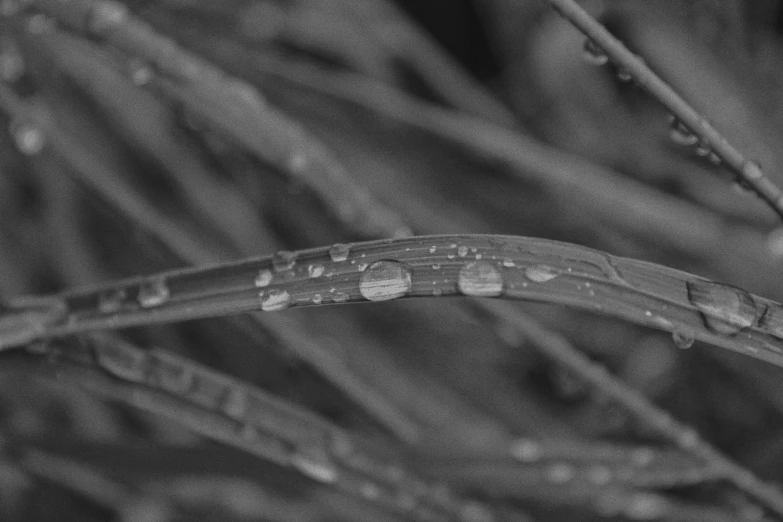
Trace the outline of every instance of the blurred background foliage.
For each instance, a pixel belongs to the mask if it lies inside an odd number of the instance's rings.
[[[583,36],[541,2],[513,0],[134,0],[126,3],[132,14],[226,72],[255,86],[264,98],[264,123],[252,128],[212,91],[185,88],[108,39],[46,17],[48,1],[0,3],[0,119],[7,132],[0,132],[0,296],[11,298],[183,266],[400,233],[496,233],[551,238],[667,265],[737,285],[769,298],[783,300],[783,231],[773,213],[695,146],[673,140],[665,109],[609,64],[598,68],[585,59]],[[423,458],[469,459],[502,452],[515,440],[657,444],[653,433],[579,378],[541,355],[530,342],[467,313],[458,300],[435,299],[290,311],[261,325],[219,319],[132,329],[121,334],[141,345],[163,347],[255,384],[321,415],[369,440],[385,440]],[[226,450],[158,417],[96,398],[74,386],[52,380],[33,356],[8,352],[0,366],[0,511],[4,520],[170,520],[172,498],[204,520],[392,520],[397,518],[285,469]],[[783,184],[783,53],[783,10],[778,0],[590,0],[581,4],[642,57],[779,184]],[[680,351],[668,335],[598,316],[547,305],[523,304],[518,307],[560,335],[769,482],[783,481],[783,391],[780,370],[747,358],[698,345]],[[759,520],[768,515],[721,482],[645,490],[628,505],[598,488],[586,496],[567,483],[476,474],[448,478],[461,493],[516,506],[538,520]],[[319,356],[302,356],[300,335],[320,343]],[[215,109],[195,114],[186,98]],[[343,203],[370,210],[341,212]]]

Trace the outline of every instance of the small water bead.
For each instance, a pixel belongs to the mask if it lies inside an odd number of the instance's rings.
[[[268,312],[281,310],[287,308],[292,304],[292,300],[287,291],[279,289],[272,289],[268,291],[263,291],[259,294],[261,298],[261,309]]]
[[[318,264],[308,265],[308,276],[311,278],[317,278],[323,275],[325,269],[324,269],[323,265]]]
[[[164,278],[157,278],[143,284],[140,286],[137,299],[140,305],[145,308],[149,308],[159,306],[165,303],[170,297],[169,290]]]
[[[267,269],[261,269],[258,273],[255,279],[255,284],[257,288],[263,288],[267,286],[272,282],[273,276],[272,272]]]
[[[538,283],[545,283],[554,279],[560,274],[552,267],[547,265],[536,265],[524,268],[524,276],[531,281]]]
[[[284,250],[276,253],[273,257],[272,262],[274,270],[278,272],[283,272],[292,269],[295,265],[297,255],[293,252]]]
[[[552,483],[559,484],[563,484],[573,479],[576,474],[575,469],[570,465],[566,463],[555,463],[546,468],[546,479]]]
[[[716,333],[724,335],[732,335],[755,324],[758,312],[755,302],[750,294],[745,290],[729,285],[707,281],[696,280],[687,282],[688,298],[700,312],[706,327]]]
[[[522,438],[513,442],[510,449],[510,453],[513,458],[522,462],[534,462],[539,460],[542,456],[542,449],[540,443],[534,440]]]
[[[333,302],[338,303],[342,303],[346,302],[350,299],[350,295],[346,293],[342,292],[336,292],[332,297]]]
[[[758,180],[764,177],[763,170],[762,172],[761,167],[758,162],[752,161],[746,161],[744,165],[742,170],[744,178],[752,180]]]
[[[15,121],[11,123],[9,131],[14,140],[14,142],[19,151],[26,155],[31,156],[39,154],[43,149],[45,145],[45,136],[41,129],[36,126],[31,122],[27,121]]]
[[[716,165],[720,165],[723,161],[721,157],[716,152],[712,151],[708,156],[707,158],[712,164]]]
[[[341,262],[346,261],[348,257],[350,252],[350,247],[345,244],[337,243],[332,246],[329,250],[329,254],[332,261],[337,262]]]
[[[120,378],[134,382],[144,382],[147,376],[149,368],[149,360],[147,352],[139,350],[125,348],[123,344],[109,344],[101,343],[95,350],[96,361],[101,368]]]
[[[431,246],[428,250],[428,251],[430,254],[434,254],[436,252],[437,248],[436,246]]]
[[[371,301],[383,301],[402,297],[410,291],[412,284],[412,277],[411,270],[403,263],[391,260],[382,260],[372,264],[361,273],[359,289],[362,296]]]
[[[441,265],[438,263],[436,263],[432,265],[432,269],[435,270],[439,270],[441,269]]]
[[[322,303],[323,302],[323,298],[321,294],[315,294],[312,299],[312,302],[317,305]]]
[[[584,58],[589,64],[597,66],[602,66],[609,62],[609,58],[605,52],[595,41],[590,38],[586,38],[583,45],[584,53]]]
[[[502,262],[502,265],[507,268],[513,268],[516,266],[514,261],[510,258],[504,258]]]
[[[708,142],[702,140],[696,148],[695,152],[698,156],[705,157],[709,156],[713,152]]]
[[[116,290],[111,290],[100,294],[98,302],[98,308],[101,313],[113,313],[119,311],[122,307],[123,303],[127,297],[125,290],[120,289]]]
[[[674,117],[671,117],[670,130],[670,137],[675,144],[682,146],[692,146],[699,142],[699,138],[683,123],[678,119]]]
[[[457,253],[460,256],[458,257],[463,257],[467,256],[468,252],[468,248],[467,247],[463,245],[458,248]]]
[[[305,475],[321,483],[333,483],[337,480],[338,472],[332,463],[325,460],[321,461],[312,458],[308,456],[297,453],[292,458],[291,462],[293,466]]]
[[[695,339],[680,332],[675,331],[672,335],[673,342],[677,348],[683,349],[687,349],[691,347],[694,343]]]
[[[503,288],[503,276],[495,265],[486,261],[474,261],[466,264],[462,267],[458,275],[458,288],[464,294],[469,296],[486,297],[498,296],[502,294]]]
[[[447,258],[450,260],[454,259],[456,257],[455,254],[451,253],[449,254],[447,254]]]

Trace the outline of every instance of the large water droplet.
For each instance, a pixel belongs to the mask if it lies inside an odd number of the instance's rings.
[[[759,327],[771,335],[779,339],[783,339],[783,307],[776,303],[769,303],[767,306],[765,311],[759,322]]]
[[[458,247],[458,248],[457,252],[460,257],[464,257],[468,254],[468,250],[467,246],[463,246],[465,245]]]
[[[272,289],[268,291],[260,293],[261,301],[261,307],[263,311],[276,311],[284,309],[291,305],[291,298],[287,291],[279,289]]]
[[[267,269],[261,269],[258,273],[255,279],[255,284],[257,288],[262,288],[268,286],[272,282],[273,276],[272,272]]]
[[[40,153],[43,149],[45,145],[45,138],[42,130],[30,122],[26,121],[15,121],[11,123],[10,132],[19,151],[26,155],[35,155]]]
[[[752,326],[756,321],[758,311],[752,296],[745,290],[729,285],[707,281],[696,280],[687,282],[688,295],[690,300],[700,312],[706,327],[714,332],[724,335],[734,335],[742,329]]]
[[[535,265],[524,269],[524,276],[531,281],[538,283],[545,283],[555,278],[560,274],[552,267],[547,265]]]
[[[670,137],[675,144],[683,146],[691,146],[696,144],[700,139],[683,123],[678,119],[672,116],[670,126]]]
[[[501,295],[503,290],[503,280],[502,275],[495,265],[486,261],[475,261],[466,264],[462,267],[458,275],[458,288],[464,295],[483,297],[489,297]]]
[[[337,262],[341,262],[346,260],[350,252],[350,247],[345,244],[337,243],[332,246],[329,250],[329,254],[332,261]]]
[[[605,52],[593,39],[586,38],[583,45],[584,53],[584,58],[589,64],[597,66],[605,65],[609,60],[609,58]]]
[[[359,287],[361,295],[370,301],[383,301],[402,297],[410,291],[412,284],[411,271],[406,265],[400,262],[391,260],[382,260],[372,264],[362,272]]]
[[[147,308],[159,306],[165,303],[170,297],[169,291],[164,278],[157,278],[144,283],[140,286],[138,294],[138,302],[142,307]]]
[[[695,340],[694,338],[680,332],[675,331],[672,335],[673,342],[677,348],[684,349],[688,349],[694,344]]]
[[[324,274],[324,266],[320,264],[313,264],[308,266],[308,276],[311,278],[317,278]]]
[[[281,272],[291,270],[294,266],[296,262],[296,254],[290,251],[282,250],[275,254],[272,260],[273,267],[275,271]]]
[[[332,463],[324,459],[315,459],[311,457],[297,453],[293,455],[291,462],[294,467],[307,476],[317,481],[324,483],[334,483],[337,479],[338,472]]]

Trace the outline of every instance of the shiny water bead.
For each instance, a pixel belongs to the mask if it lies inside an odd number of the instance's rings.
[[[680,332],[676,331],[672,333],[672,338],[674,343],[677,348],[683,349],[687,349],[691,347],[694,343],[695,339]]]
[[[262,310],[268,312],[281,310],[289,307],[292,303],[291,298],[287,291],[280,289],[272,289],[268,291],[263,291],[260,293]]]
[[[325,459],[317,459],[307,455],[295,453],[291,460],[291,464],[303,474],[321,483],[334,483],[338,477],[338,471],[332,463]]]
[[[699,142],[699,138],[683,123],[677,118],[672,116],[670,124],[670,137],[675,144],[683,146],[692,146]]]
[[[282,272],[290,270],[295,266],[297,256],[294,252],[283,250],[278,252],[273,256],[272,261],[273,266],[274,270],[278,272]]]
[[[696,147],[695,152],[698,156],[707,157],[713,152],[708,142],[704,141],[700,141],[698,146]]]
[[[591,65],[600,66],[604,65],[609,62],[609,57],[605,52],[595,41],[588,37],[584,42],[583,47],[585,60]]]
[[[463,245],[458,247],[457,254],[461,257],[463,257],[467,256],[468,252],[468,247]]]
[[[510,258],[504,258],[502,262],[502,265],[507,268],[513,268],[516,266],[514,261]]]
[[[255,286],[258,288],[262,288],[267,286],[271,283],[273,279],[273,275],[271,271],[267,269],[261,269],[258,273],[255,279]]]
[[[13,121],[10,126],[10,133],[18,150],[24,154],[30,156],[39,154],[43,149],[45,145],[45,138],[44,134],[40,128],[29,121]]]
[[[742,329],[752,326],[756,321],[758,310],[752,296],[745,290],[730,285],[700,280],[694,280],[687,283],[688,296],[690,301],[700,312],[706,327],[716,333],[724,335],[734,335]]]
[[[332,261],[337,262],[341,262],[346,261],[348,257],[350,252],[350,247],[345,244],[337,243],[332,246],[329,250],[329,254]]]
[[[312,302],[317,305],[321,304],[323,301],[323,296],[320,294],[315,294],[312,298]]]
[[[317,278],[323,275],[325,269],[323,265],[319,264],[313,264],[308,266],[308,276],[311,278]]]
[[[359,289],[362,296],[370,301],[383,301],[402,297],[410,291],[412,284],[412,278],[411,271],[408,266],[400,262],[391,260],[382,260],[372,264],[361,273]]]
[[[503,278],[501,273],[497,267],[492,263],[485,261],[473,261],[465,264],[461,269],[458,275],[458,288],[464,294],[469,296],[486,297],[491,297],[501,295],[503,290]]]
[[[170,296],[168,287],[164,278],[156,278],[142,284],[139,288],[138,296],[137,298],[140,305],[145,308],[157,307],[167,302]]]
[[[523,272],[525,277],[531,281],[538,283],[545,283],[556,278],[559,274],[553,267],[546,265],[536,265],[534,266],[526,267]]]

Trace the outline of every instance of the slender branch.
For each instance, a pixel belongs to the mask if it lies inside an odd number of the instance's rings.
[[[644,61],[630,51],[599,22],[573,0],[546,0],[555,10],[589,38],[590,44],[599,47],[593,52],[604,53],[620,69],[667,108],[680,123],[701,140],[702,147],[708,148],[730,167],[741,180],[752,188],[777,214],[783,218],[783,193],[778,186],[765,175],[757,162],[748,159],[670,86],[646,65]]]

